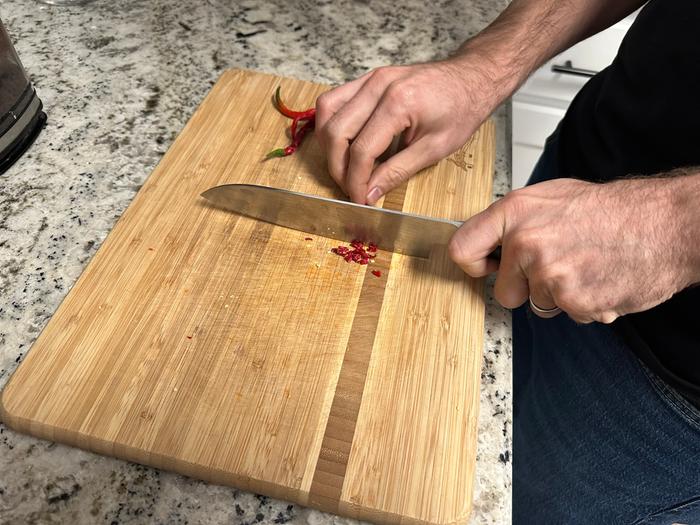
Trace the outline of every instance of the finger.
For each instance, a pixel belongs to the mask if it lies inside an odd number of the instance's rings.
[[[321,132],[325,144],[329,171],[334,180],[344,187],[348,194],[347,176],[350,154],[349,150],[351,143],[363,129],[377,109],[386,87],[386,76],[375,75],[367,80],[352,98],[337,111],[330,119]]]
[[[394,104],[389,97],[384,96],[376,109],[350,147],[347,172],[345,182],[348,193],[352,200],[359,203],[365,203],[368,195],[368,184],[374,170],[375,162],[391,144],[395,135],[398,135],[410,126],[410,120],[403,112],[402,106]]]
[[[435,163],[439,158],[433,153],[437,150],[433,147],[432,141],[426,138],[422,138],[392,156],[374,168],[367,185],[368,190],[366,198],[367,204],[373,205],[384,195],[400,185],[422,169]]]
[[[452,259],[457,264],[468,274],[473,277],[482,277],[498,269],[499,263],[488,257],[490,253],[500,245],[502,241],[505,222],[502,206],[496,202],[480,213],[475,215],[466,221],[454,234],[449,245],[449,252]]]
[[[315,127],[317,131],[325,127],[330,118],[350,100],[355,96],[371,75],[371,71],[355,79],[321,94],[316,101]],[[322,134],[317,133],[316,136],[324,149],[325,147]]]
[[[530,282],[530,298],[536,307],[545,310],[550,310],[555,308],[558,306],[547,287],[546,283],[538,283]]]
[[[506,244],[503,246],[501,260],[497,278],[494,287],[494,295],[498,302],[506,308],[515,308],[523,304],[528,298],[530,294],[530,290],[527,278],[522,269],[518,258],[518,254]]]

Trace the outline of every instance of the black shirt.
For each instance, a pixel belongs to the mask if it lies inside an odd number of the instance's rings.
[[[573,101],[560,126],[559,151],[561,176],[604,181],[631,175],[653,175],[679,167],[700,166],[700,0],[651,0],[640,12],[626,35],[612,64],[588,82]],[[666,302],[648,311],[622,317],[614,323],[648,367],[700,407],[700,286],[680,292]]]

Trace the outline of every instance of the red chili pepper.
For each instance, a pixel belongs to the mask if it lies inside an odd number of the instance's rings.
[[[370,261],[376,257],[376,253],[368,253],[373,250],[376,252],[377,248],[374,243],[370,243],[366,249],[363,242],[358,240],[353,240],[350,244],[350,248],[342,245],[331,249],[331,252],[344,258],[345,262],[355,262],[361,265],[367,265]]]
[[[278,87],[275,93],[275,104],[278,110],[284,115],[293,119],[290,131],[292,141],[287,147],[275,149],[267,154],[266,158],[281,157],[287,156],[292,154],[297,150],[306,134],[314,128],[315,122],[315,107],[304,111],[295,111],[290,109],[282,102],[280,94],[280,87]],[[298,124],[304,122],[300,128]]]
[[[311,241],[314,240],[310,237],[305,237],[305,240],[307,241]]]
[[[381,271],[377,270],[372,270],[371,272],[374,276],[379,277],[381,277]]]
[[[275,93],[275,103],[279,111],[284,115],[290,118],[310,118],[315,116],[315,108],[311,108],[307,110],[303,111],[297,111],[289,109],[283,102],[281,99],[281,86],[278,86]]]

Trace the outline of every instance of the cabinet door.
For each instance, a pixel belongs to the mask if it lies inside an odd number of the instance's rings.
[[[544,148],[520,144],[513,144],[512,181],[512,189],[514,190],[523,187],[526,183],[530,176]]]
[[[632,20],[625,19],[617,24],[575,45],[556,56],[535,71],[517,93],[526,98],[542,98],[566,107],[589,78],[570,73],[553,71],[552,66],[563,66],[576,70],[586,70],[592,73],[598,72],[607,67],[612,62]]]
[[[524,186],[542,152],[547,138],[556,128],[565,113],[565,109],[523,102],[515,99],[512,105],[513,109],[512,118],[513,133],[512,138],[513,143],[512,156],[512,190]]]
[[[579,43],[552,59],[533,73],[512,99],[512,188],[516,189],[524,186],[543,150],[546,139],[556,128],[577,92],[588,81],[588,77],[572,74],[571,68],[593,72],[601,71],[611,63],[627,30],[632,23],[637,13],[633,14],[602,32]],[[551,70],[553,65],[569,67],[569,71],[564,73]]]
[[[565,109],[543,105],[523,102],[516,98],[512,102],[513,114],[513,142],[542,148],[548,136],[555,130],[565,113]]]

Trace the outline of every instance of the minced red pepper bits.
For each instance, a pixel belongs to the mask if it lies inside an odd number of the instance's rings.
[[[374,276],[379,277],[381,277],[381,271],[377,270],[372,270],[371,272]]]
[[[363,242],[359,240],[354,240],[350,243],[350,247],[340,245],[340,246],[331,249],[331,252],[340,256],[343,257],[346,262],[354,262],[363,265],[367,264],[376,257],[377,245],[371,242],[365,247]]]
[[[281,87],[278,87],[275,93],[275,105],[279,112],[293,120],[290,128],[291,138],[291,143],[286,147],[276,149],[268,153],[266,158],[281,157],[287,156],[292,154],[297,150],[305,136],[314,128],[315,122],[315,108],[311,108],[304,111],[295,111],[288,108],[282,100],[280,95]]]

